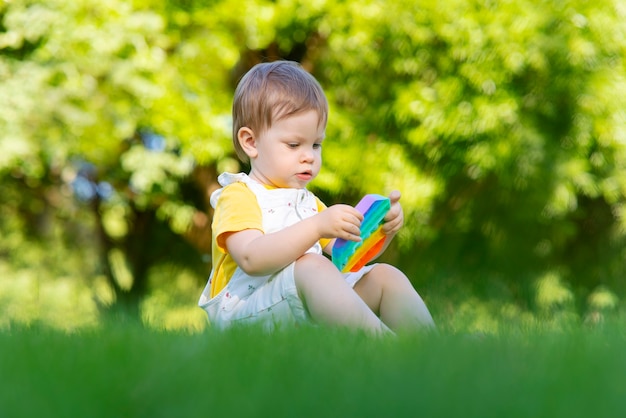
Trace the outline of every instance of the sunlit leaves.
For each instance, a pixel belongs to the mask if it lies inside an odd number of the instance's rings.
[[[596,256],[583,245],[595,238],[616,253],[611,265],[621,265],[620,246],[626,238],[626,63],[626,7],[616,0],[548,2],[522,1],[474,1],[370,0],[345,2],[285,0],[212,1],[114,0],[38,1],[14,0],[0,4],[0,174],[31,187],[56,183],[64,199],[73,194],[80,206],[56,207],[62,214],[100,202],[97,212],[107,237],[118,243],[128,238],[135,211],[152,211],[176,233],[185,233],[197,208],[181,190],[195,168],[202,166],[235,171],[242,169],[233,158],[230,128],[230,106],[237,77],[258,60],[290,57],[301,60],[326,89],[331,110],[324,150],[324,169],[311,187],[338,200],[357,199],[363,194],[401,190],[407,225],[400,237],[407,250],[418,243],[453,249],[445,258],[476,260],[526,260],[530,266],[571,263],[569,250],[580,247],[580,258]],[[609,218],[603,229],[595,230],[594,210]],[[596,272],[588,285],[609,279]],[[88,176],[80,173],[84,163],[95,168]],[[33,199],[24,206],[40,209],[42,201]],[[544,276],[546,286],[554,284],[554,275]],[[565,282],[569,273],[564,270],[557,279]],[[610,277],[619,277],[619,267],[614,267]]]
[[[138,201],[139,206],[145,208],[157,195],[160,204],[164,203],[169,197],[177,194],[180,179],[189,174],[194,164],[191,158],[181,158],[170,152],[157,152],[151,151],[142,146],[134,146],[122,156],[121,167],[130,174],[129,183],[130,189],[140,197]]]
[[[549,272],[537,279],[536,286],[536,302],[538,306],[542,311],[547,312],[553,311],[559,309],[567,308],[574,300],[574,296],[570,289],[563,282],[560,276],[557,272]]]
[[[114,239],[122,239],[128,234],[128,227],[127,218],[128,216],[127,211],[124,205],[119,203],[111,205],[105,205],[102,209],[102,224],[108,236]]]

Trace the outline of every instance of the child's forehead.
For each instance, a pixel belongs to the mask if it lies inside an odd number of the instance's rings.
[[[272,113],[271,122],[274,123],[286,119],[298,116],[300,116],[305,113],[311,112],[315,112],[318,120],[318,124],[325,123],[325,119],[318,109],[312,107],[308,107],[300,109],[290,109],[286,107],[274,109]]]

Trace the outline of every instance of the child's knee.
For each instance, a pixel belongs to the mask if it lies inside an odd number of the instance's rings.
[[[374,267],[368,275],[372,279],[382,287],[399,286],[403,286],[410,285],[410,281],[404,273],[393,265],[382,263],[380,263],[374,266]]]
[[[322,268],[327,266],[330,262],[327,258],[320,254],[314,253],[306,253],[296,260],[295,265],[296,269],[309,268]]]
[[[383,279],[396,278],[396,277],[401,279],[406,277],[403,272],[394,266],[389,264],[383,263],[377,263],[372,269],[370,273],[374,273],[375,276],[383,278]]]
[[[327,258],[320,254],[312,253],[306,253],[295,261],[294,273],[296,277],[296,283],[300,280],[321,275],[328,272],[329,265],[333,266]]]
[[[300,290],[305,287],[310,287],[325,286],[340,281],[345,282],[339,271],[330,260],[321,254],[310,253],[302,256],[296,261],[294,271],[296,287]]]

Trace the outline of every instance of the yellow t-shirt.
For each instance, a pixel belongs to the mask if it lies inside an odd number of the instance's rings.
[[[223,189],[214,213],[212,225],[212,248],[213,274],[210,291],[211,299],[215,296],[225,287],[236,270],[237,266],[235,262],[228,252],[225,243],[226,234],[247,229],[257,229],[263,232],[263,225],[262,214],[254,193],[241,181],[227,186]],[[318,212],[327,209],[325,205],[316,197]],[[319,244],[324,248],[332,240],[328,239],[322,239]]]

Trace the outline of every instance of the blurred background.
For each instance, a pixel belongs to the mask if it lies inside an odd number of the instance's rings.
[[[310,186],[326,203],[357,203],[362,195],[400,190],[407,225],[383,258],[406,271],[443,329],[489,332],[515,326],[591,324],[625,316],[626,274],[626,4],[620,0],[512,1],[468,0],[372,0],[368,1],[292,0],[106,0],[0,0],[0,329],[39,323],[70,331],[128,317],[158,328],[201,331],[208,325],[196,302],[210,272],[211,209],[208,200],[220,171],[245,171],[233,154],[230,136],[230,105],[237,80],[255,63],[278,59],[297,60],[321,82],[329,99],[331,111],[324,149],[324,170]]]

